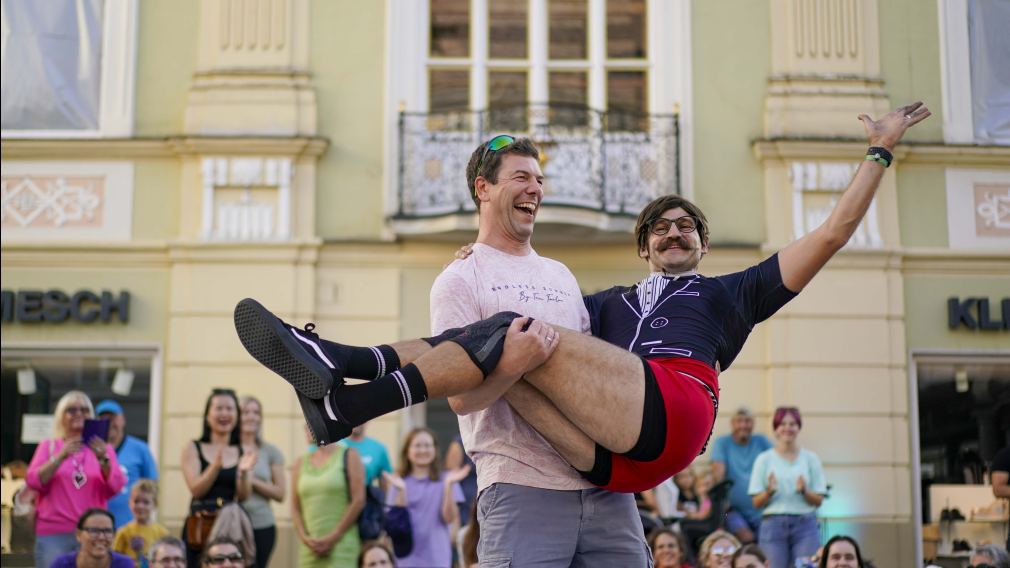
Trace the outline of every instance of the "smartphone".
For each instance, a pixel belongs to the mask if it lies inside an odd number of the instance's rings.
[[[98,437],[104,441],[108,442],[108,437],[110,422],[106,419],[86,419],[84,425],[82,437],[82,440],[86,445],[90,439],[94,437]]]

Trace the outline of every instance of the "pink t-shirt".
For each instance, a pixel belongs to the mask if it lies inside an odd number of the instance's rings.
[[[535,254],[514,256],[482,244],[475,244],[472,255],[464,260],[456,260],[439,275],[431,289],[430,306],[433,333],[437,334],[449,328],[464,326],[502,311],[513,311],[585,333],[589,332],[589,318],[576,279],[562,263]],[[585,480],[523,419],[501,398],[485,410],[458,417],[463,444],[476,465],[478,491],[498,482],[555,490],[574,490],[594,487]]]
[[[75,455],[64,460],[47,484],[42,485],[38,471],[49,462],[50,457],[58,454],[63,445],[63,439],[57,440],[45,440],[38,445],[28,469],[26,484],[39,493],[36,509],[36,534],[43,536],[74,532],[80,515],[89,508],[97,507],[106,509],[108,500],[121,490],[126,480],[119,466],[115,452],[111,445],[107,446],[107,453],[110,463],[108,479],[103,478],[99,461],[91,449],[83,446]],[[74,484],[75,472],[82,465],[85,481],[79,488]]]

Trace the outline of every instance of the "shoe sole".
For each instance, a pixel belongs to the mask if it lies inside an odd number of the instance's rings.
[[[326,426],[327,417],[320,412],[312,399],[299,393],[298,398],[302,411],[304,417],[310,433],[317,445],[323,446],[338,440],[328,440],[329,435]]]
[[[259,362],[286,380],[301,394],[312,399],[322,399],[331,388],[333,379],[329,368],[303,351],[297,340],[278,318],[258,302],[247,298],[237,304],[234,313],[234,323],[240,341],[249,354]]]

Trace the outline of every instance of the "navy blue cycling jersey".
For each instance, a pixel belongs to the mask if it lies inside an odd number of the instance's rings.
[[[697,274],[675,277],[654,273],[634,286],[617,286],[584,298],[590,317],[593,335],[647,358],[685,357],[701,361],[720,370],[727,369],[742,348],[754,325],[768,318],[798,294],[783,285],[777,254],[743,271],[716,277],[707,277]]]

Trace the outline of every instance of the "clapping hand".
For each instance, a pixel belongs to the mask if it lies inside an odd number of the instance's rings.
[[[406,491],[406,485],[402,477],[383,471],[382,474],[387,483],[394,487],[400,491]]]
[[[258,456],[258,452],[254,450],[249,452],[244,453],[238,464],[238,470],[242,473],[248,473],[255,466]]]
[[[804,476],[800,475],[797,479],[796,484],[796,491],[800,494],[804,494],[806,490],[806,482]]]
[[[768,494],[774,494],[777,490],[777,479],[773,471],[768,477],[767,490]]]
[[[472,466],[468,464],[465,464],[461,467],[456,469],[450,470],[446,473],[445,482],[448,484],[458,483],[467,477],[470,473]]]

